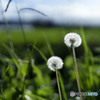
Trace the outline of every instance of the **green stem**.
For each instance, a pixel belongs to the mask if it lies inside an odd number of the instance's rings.
[[[76,76],[78,89],[79,93],[81,93],[81,90],[79,80],[78,71],[76,58],[75,51],[74,47],[72,45],[73,54],[75,66]],[[80,96],[80,100],[82,100],[82,96]]]
[[[59,93],[60,100],[62,100],[61,92],[60,87],[58,74],[57,69],[56,70],[56,74],[57,82]]]
[[[4,13],[5,13],[3,9],[2,2],[1,0],[0,1],[0,5],[2,9],[1,14],[5,25],[5,29],[7,34],[8,43],[11,49],[14,50],[13,43],[12,43],[9,31],[8,22],[7,21]]]
[[[18,9],[17,4],[15,1],[16,9],[18,14],[18,18],[21,29],[23,36],[25,45],[26,43],[27,45],[27,41],[25,33],[22,22],[20,12]]]

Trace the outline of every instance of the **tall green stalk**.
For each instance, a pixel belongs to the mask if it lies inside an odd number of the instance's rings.
[[[73,45],[72,44],[72,48],[74,60],[75,66],[76,76],[78,89],[79,93],[81,93],[81,90],[79,81],[78,70],[76,58],[75,49]],[[82,96],[80,96],[80,100],[82,100]]]
[[[16,9],[18,14],[18,18],[21,30],[23,35],[25,45],[26,43],[27,45],[27,41],[25,33],[22,22],[20,12],[18,9],[16,1],[15,3]]]
[[[17,6],[17,4],[15,0],[16,11],[17,9],[19,23],[21,28],[21,29],[23,36],[25,45],[27,42],[24,30],[21,19],[21,16]],[[9,0],[5,10],[5,12],[8,10],[9,6],[12,1],[13,0]]]
[[[8,43],[11,49],[13,50],[14,49],[13,44],[11,41],[9,30],[8,25],[8,23],[6,19],[4,14],[4,10],[2,10],[1,14],[4,22],[7,35]],[[0,1],[1,6],[3,9],[2,4],[1,0]]]
[[[56,70],[56,75],[58,88],[60,100],[62,100],[61,91],[60,87],[58,74],[57,69]]]

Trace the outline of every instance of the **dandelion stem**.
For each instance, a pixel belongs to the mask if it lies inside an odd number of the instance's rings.
[[[73,54],[75,66],[76,76],[78,89],[79,93],[81,93],[81,90],[79,80],[78,71],[76,58],[74,46],[72,46]],[[82,96],[80,96],[80,100],[82,100]]]
[[[62,100],[61,92],[60,87],[58,74],[57,69],[56,70],[56,74],[57,82],[59,93],[60,100]]]

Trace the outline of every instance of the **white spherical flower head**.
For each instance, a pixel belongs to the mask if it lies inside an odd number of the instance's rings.
[[[56,56],[53,56],[49,58],[47,62],[48,68],[53,71],[55,71],[57,69],[61,69],[63,66],[63,62],[61,58]]]
[[[69,47],[73,46],[76,47],[80,46],[82,42],[82,40],[79,34],[75,33],[68,33],[64,38],[64,43]]]

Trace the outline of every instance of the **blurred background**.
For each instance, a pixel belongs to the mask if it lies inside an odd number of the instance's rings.
[[[14,100],[12,99],[19,100],[59,100],[59,98],[56,80],[56,76],[54,72],[50,71],[47,67],[46,63],[48,58],[54,55],[62,58],[64,62],[64,66],[63,69],[59,70],[59,79],[60,81],[63,100],[80,100],[79,96],[70,97],[70,91],[77,91],[76,77],[73,59],[72,52],[71,48],[66,47],[64,43],[64,37],[67,33],[71,32],[75,32],[81,35],[82,39],[82,45],[76,49],[76,54],[78,65],[79,75],[81,88],[82,92],[98,92],[100,95],[100,10],[99,12],[100,6],[100,1],[98,0],[41,0],[0,0],[0,100]],[[99,100],[100,98],[99,96],[84,96],[82,100]]]

